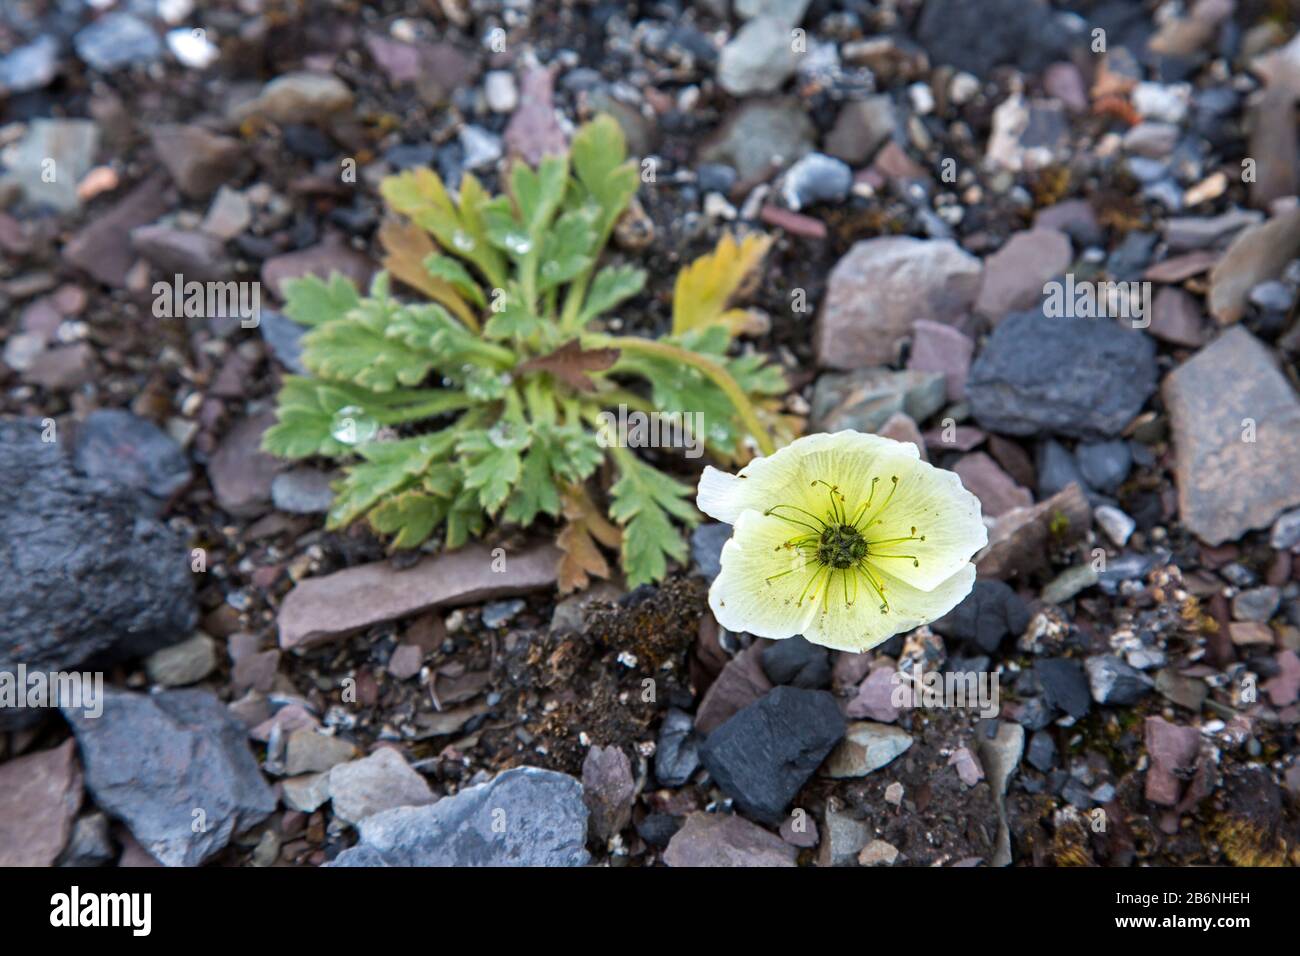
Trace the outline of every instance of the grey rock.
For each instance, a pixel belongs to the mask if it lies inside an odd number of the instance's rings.
[[[35,119],[29,125],[26,135],[13,146],[7,172],[0,179],[0,185],[11,184],[20,189],[27,202],[39,206],[48,206],[61,213],[76,210],[81,202],[77,194],[77,185],[92,167],[100,142],[99,127],[92,121],[81,119]]]
[[[800,159],[786,171],[781,184],[781,193],[787,205],[795,211],[823,202],[836,203],[841,202],[847,197],[852,186],[852,172],[848,165],[841,160],[819,153],[809,153]]]
[[[1300,207],[1283,212],[1266,222],[1246,227],[1233,241],[1211,270],[1208,303],[1209,312],[1222,326],[1238,321],[1244,314],[1250,291],[1261,282],[1277,277],[1290,260],[1300,255]]]
[[[817,320],[815,349],[819,366],[837,369],[852,369],[895,362],[901,345],[918,318],[954,323],[971,307],[980,286],[981,262],[948,239],[921,240],[908,237],[884,237],[858,241],[834,266]]]
[[[195,230],[180,229],[158,224],[138,227],[130,232],[132,247],[163,275],[169,278],[179,274],[185,281],[224,282],[234,275],[234,263],[225,255],[225,243],[215,236]],[[205,319],[222,318],[226,316],[204,315]]]
[[[779,20],[765,17],[753,20],[743,25],[721,51],[717,67],[718,84],[732,95],[743,96],[759,93],[771,93],[780,88],[798,69],[799,58],[793,47],[790,27]]]
[[[677,708],[670,708],[661,722],[654,763],[654,775],[659,784],[666,787],[679,787],[685,785],[700,766],[700,761],[698,740],[695,736],[691,715]]]
[[[1167,219],[1163,224],[1162,233],[1171,253],[1214,247],[1227,238],[1247,227],[1263,222],[1263,214],[1257,211],[1235,208],[1214,217],[1178,217]]]
[[[329,785],[335,816],[348,823],[356,824],[377,813],[400,807],[413,807],[432,803],[435,798],[424,779],[394,749],[382,747],[365,758],[335,765],[330,771]]]
[[[710,814],[698,812],[689,815],[684,824],[672,837],[664,854],[664,861],[671,867],[790,867],[795,865],[796,848],[787,844],[777,836],[738,816],[726,814]]]
[[[928,51],[933,62],[950,65],[982,77],[998,65],[1013,64],[1028,72],[1037,72],[1055,60],[1064,60],[1072,42],[1078,42],[1080,30],[1054,14],[1050,7],[1030,0],[990,0],[974,5],[958,0],[927,0],[917,24],[917,39]]]
[[[287,807],[305,813],[313,813],[330,800],[329,777],[328,771],[287,778],[281,781],[283,800]]]
[[[818,857],[818,865],[825,867],[850,866],[856,863],[858,855],[871,837],[872,831],[866,822],[855,818],[847,812],[829,809],[824,817]]]
[[[1055,767],[1057,760],[1057,749],[1052,735],[1047,730],[1038,730],[1031,737],[1025,758],[1030,765],[1044,773],[1048,772]]]
[[[334,494],[330,486],[335,477],[328,473],[309,468],[296,468],[289,471],[276,475],[271,484],[271,494],[272,502],[278,510],[296,514],[325,514],[332,505]]]
[[[254,116],[260,116],[280,124],[298,124],[325,121],[335,114],[350,109],[354,95],[344,82],[334,75],[306,72],[295,72],[281,75],[267,83],[254,100],[237,105],[232,111],[232,118],[238,121]]]
[[[1114,494],[1128,476],[1132,463],[1132,457],[1128,442],[1120,440],[1103,442],[1081,442],[1076,448],[1074,454],[1083,478],[1090,487],[1105,494]]]
[[[1280,514],[1271,528],[1270,545],[1276,550],[1296,550],[1300,545],[1300,508]]]
[[[154,652],[145,661],[146,672],[152,682],[164,687],[183,687],[201,681],[215,670],[218,662],[217,643],[209,636],[200,632],[186,640]]]
[[[43,88],[49,84],[59,72],[59,42],[54,36],[46,34],[35,39],[32,43],[14,48],[11,52],[0,58],[0,92],[20,93]]]
[[[138,491],[144,491],[160,499],[167,499],[188,484],[191,476],[190,464],[178,443],[154,424],[123,409],[97,409],[88,416],[77,431],[74,455],[75,467],[88,476],[106,479]]]
[[[1098,573],[1090,562],[1069,568],[1062,572],[1043,589],[1040,599],[1049,604],[1061,604],[1072,599],[1084,590],[1095,585],[1098,581]]]
[[[1107,319],[1051,318],[1027,311],[1009,317],[998,326],[971,368],[966,390],[975,418],[984,429],[1014,435],[1056,434],[1087,439],[1100,439],[1114,437],[1135,417],[1155,390],[1157,369],[1154,343],[1140,331],[1126,329]]]
[[[1151,679],[1119,658],[1111,655],[1100,655],[1087,658],[1084,665],[1088,675],[1088,680],[1093,700],[1100,704],[1125,706],[1134,704],[1153,689],[1154,684]]]
[[[500,601],[494,601],[484,606],[481,615],[481,620],[484,626],[490,628],[496,628],[501,627],[508,623],[526,607],[526,603],[520,598]]]
[[[1039,498],[1046,498],[1058,493],[1072,483],[1084,487],[1086,483],[1073,453],[1054,440],[1049,439],[1036,446],[1035,471],[1037,479],[1037,491]]]
[[[734,168],[742,182],[753,182],[766,177],[775,169],[782,169],[794,162],[814,148],[816,131],[801,102],[791,97],[770,100],[747,102],[723,124],[717,135],[701,149],[700,159],[706,162],[726,164]]]
[[[1156,673],[1155,688],[1165,698],[1195,713],[1199,713],[1210,690],[1202,679],[1183,675],[1171,668],[1164,668]]]
[[[902,412],[915,422],[923,422],[942,408],[946,400],[947,384],[942,373],[880,368],[866,368],[842,373],[823,373],[814,385],[813,418],[821,430],[832,432],[847,428],[870,433],[878,433],[892,417]]]
[[[732,526],[724,523],[707,522],[698,526],[692,531],[690,543],[693,570],[711,582],[720,574],[720,558],[722,547],[731,536]]]
[[[823,689],[829,686],[831,681],[831,664],[829,651],[825,648],[812,644],[800,635],[776,641],[761,651],[761,665],[766,675],[773,685],[787,685],[811,689]]]
[[[762,17],[768,17],[779,21],[789,26],[795,26],[801,21],[811,0],[736,0],[734,7],[736,15],[743,19],[750,20]]]
[[[1267,622],[1277,611],[1282,596],[1279,588],[1266,586],[1241,591],[1232,599],[1232,615],[1235,620],[1242,621]]]
[[[1101,505],[1093,510],[1094,520],[1112,542],[1121,547],[1125,546],[1136,528],[1136,521],[1120,509],[1110,505]]]
[[[636,786],[629,759],[620,747],[612,745],[607,747],[594,746],[589,750],[582,769],[583,799],[590,813],[589,826],[594,837],[600,840],[609,840],[629,825],[636,792]]]
[[[136,64],[145,65],[161,55],[163,45],[149,23],[129,13],[120,11],[110,13],[85,27],[76,34],[73,41],[78,56],[93,69],[108,73]]]
[[[57,442],[42,442],[42,424],[35,420],[0,420],[0,527],[0,608],[0,670],[11,670],[21,661],[30,669],[71,670],[92,659],[121,659],[147,654],[192,633],[197,620],[188,552],[184,542],[166,527],[145,515],[135,493],[117,484],[76,474]]]
[[[897,133],[899,123],[893,100],[887,95],[882,94],[851,101],[842,106],[833,127],[826,140],[826,153],[848,163],[859,164],[869,160],[882,145]]]
[[[1162,391],[1173,429],[1180,517],[1190,531],[1213,546],[1237,539],[1250,530],[1269,527],[1279,513],[1300,503],[1300,400],[1278,368],[1270,350],[1239,325],[1229,330],[1165,378]]]
[[[911,735],[898,727],[871,721],[860,721],[849,724],[845,738],[831,755],[827,765],[827,771],[832,778],[862,777],[885,766],[909,749],[913,742]]]
[[[359,825],[360,840],[356,847],[342,852],[331,866],[537,866],[583,866],[590,860],[585,847],[588,814],[580,782],[566,775],[533,767],[520,767],[503,772],[489,782],[474,786],[427,806],[404,806],[371,815]]]
[[[110,837],[108,817],[101,812],[93,812],[78,818],[73,825],[72,832],[57,864],[62,867],[97,867],[106,865],[113,860],[117,852]]]
[[[791,800],[843,736],[846,726],[833,697],[827,692],[779,686],[754,703],[746,707],[708,735],[701,753],[702,761],[719,787],[733,799],[742,812],[763,822],[778,824]]]
[[[167,866],[195,866],[226,846],[233,836],[261,822],[275,809],[275,801],[246,742],[246,731],[228,713],[216,696],[205,690],[175,690],[147,696],[106,687],[101,717],[87,717],[79,707],[61,709],[76,736],[84,767],[86,785],[99,807],[126,824],[137,841],[158,860]]]
[[[307,328],[293,321],[279,311],[263,308],[260,314],[259,331],[275,358],[290,371],[299,375],[309,374],[301,359],[302,351],[301,339]]]
[[[1084,672],[1077,662],[1064,658],[1044,658],[1034,662],[1033,672],[1043,690],[1044,698],[1048,705],[1077,719],[1086,715],[1090,708],[1090,688]]]

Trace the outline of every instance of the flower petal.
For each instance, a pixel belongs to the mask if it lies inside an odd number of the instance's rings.
[[[905,632],[941,617],[957,605],[969,594],[976,577],[975,565],[968,564],[930,591],[922,591],[891,575],[873,572],[884,588],[889,602],[889,612],[881,613],[877,597],[864,583],[860,585],[858,597],[851,608],[846,608],[843,600],[836,600],[838,589],[830,595],[831,599],[813,617],[802,634],[810,642],[838,650],[858,652],[869,650],[895,634]]]
[[[979,500],[963,487],[957,474],[917,461],[908,468],[896,470],[898,485],[888,503],[875,518],[859,526],[872,548],[867,557],[868,564],[923,591],[930,591],[949,579],[987,543],[987,530],[982,522]],[[896,541],[910,537],[913,527],[925,540]]]
[[[798,605],[801,592],[816,570],[814,566],[803,567],[796,552],[780,547],[798,531],[778,519],[749,510],[741,513],[736,522],[733,536],[725,543],[721,553],[721,571],[709,590],[709,604],[719,623],[727,629],[773,639],[787,638],[801,633],[815,609],[815,602],[807,600]]]
[[[762,512],[778,504],[790,504],[822,514],[827,510],[829,500],[825,489],[814,490],[812,483],[818,479],[839,486],[850,501],[866,499],[871,478],[879,473],[887,461],[918,461],[919,453],[915,445],[845,429],[834,434],[820,433],[800,438],[769,456],[754,459],[734,476],[706,466],[699,485],[697,504],[701,511],[720,521],[735,524],[741,513],[750,509]]]

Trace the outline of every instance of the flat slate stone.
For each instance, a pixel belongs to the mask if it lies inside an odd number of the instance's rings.
[[[520,767],[503,772],[492,780],[425,806],[394,808],[368,817],[359,824],[360,843],[339,855],[331,865],[340,867],[371,866],[583,866],[590,860],[585,847],[588,813],[579,781],[562,773],[531,767]]]
[[[1270,351],[1243,327],[1233,327],[1165,378],[1162,393],[1171,418],[1176,459],[1175,471],[1181,521],[1210,546],[1235,541],[1248,531],[1268,527],[1281,511],[1300,503],[1300,401],[1275,363]],[[1248,440],[1251,421],[1254,428],[1253,441]]]

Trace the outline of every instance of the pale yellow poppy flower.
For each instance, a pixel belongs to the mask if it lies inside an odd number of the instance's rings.
[[[921,461],[915,445],[848,430],[802,437],[772,455],[753,460],[735,476],[707,466],[699,484],[697,506],[707,515],[735,526],[721,553],[721,571],[709,590],[709,603],[719,623],[730,630],[778,640],[801,634],[811,642],[839,650],[864,651],[899,633],[932,621],[955,607],[970,591],[976,578],[972,557],[988,542],[978,499],[963,487],[957,475]]]

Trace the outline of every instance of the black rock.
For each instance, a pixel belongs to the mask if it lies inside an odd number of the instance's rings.
[[[1154,689],[1152,680],[1120,658],[1111,655],[1089,657],[1085,663],[1090,688],[1093,699],[1100,704],[1117,705],[1132,705]]]
[[[788,685],[810,689],[823,689],[829,686],[831,679],[831,663],[828,649],[810,643],[801,636],[780,640],[761,651],[761,665],[764,672],[773,685]]]
[[[1033,696],[1025,700],[1016,719],[1027,731],[1038,731],[1044,729],[1051,723],[1054,715],[1053,708],[1040,696]]]
[[[307,159],[324,160],[332,158],[339,150],[327,134],[314,125],[289,124],[282,128],[283,144],[289,152]]]
[[[209,690],[189,689],[145,695],[106,687],[101,715],[89,717],[82,708],[61,708],[76,736],[85,773],[85,784],[100,808],[126,824],[140,844],[166,866],[195,866],[225,847],[233,836],[263,821],[277,804],[247,743],[247,730],[230,716],[225,706]]]
[[[1049,771],[1055,766],[1057,759],[1057,750],[1053,736],[1049,732],[1039,729],[1031,735],[1026,754],[1026,759],[1031,766],[1045,773]]]
[[[701,753],[703,763],[716,783],[746,815],[771,825],[779,824],[789,803],[846,732],[846,725],[833,696],[829,692],[781,686],[738,712],[708,736]]]
[[[702,192],[718,192],[725,195],[730,192],[737,179],[737,173],[735,169],[728,165],[717,163],[702,163],[697,168],[697,184]]]
[[[189,555],[185,542],[162,524],[144,513],[138,492],[106,480],[77,474],[58,442],[43,442],[39,420],[6,420],[0,424],[0,569],[0,672],[24,662],[29,670],[70,670],[89,662],[101,663],[141,656],[191,636],[197,617]]]
[[[1133,459],[1128,442],[1121,440],[1081,444],[1075,448],[1075,459],[1087,485],[1103,494],[1114,494],[1127,477],[1131,468]]]
[[[691,553],[695,571],[711,582],[720,574],[720,557],[723,546],[732,534],[732,526],[725,523],[705,523],[694,529],[691,535]]]
[[[1062,711],[1078,720],[1090,711],[1091,701],[1088,682],[1082,669],[1076,661],[1063,658],[1044,658],[1034,664],[1033,671],[1043,691],[1045,702],[1050,708]]]
[[[698,738],[694,735],[693,720],[690,714],[675,708],[670,708],[662,721],[656,748],[654,767],[655,777],[661,785],[668,787],[680,787],[688,782],[700,765]]]
[[[1106,270],[1113,281],[1131,281],[1139,279],[1152,260],[1155,247],[1159,237],[1154,233],[1130,232],[1107,259]]]
[[[122,409],[101,409],[91,413],[78,430],[75,443],[74,462],[77,468],[88,476],[107,479],[135,490],[144,491],[160,499],[167,499],[186,485],[191,477],[190,466],[184,452],[176,441],[152,423]]]
[[[1003,581],[990,579],[977,579],[970,594],[955,608],[946,615],[932,623],[932,629],[943,636],[968,642],[986,653],[993,653],[1008,634],[1019,636],[1029,624],[1029,613],[1019,595]]]
[[[1113,320],[1045,316],[1038,312],[1024,312],[1011,315],[999,325],[972,366],[967,385],[967,395],[977,422],[986,430],[1020,436],[1055,434],[1092,440],[1115,437],[1138,414],[1157,386],[1156,348],[1143,331],[1123,328]]]
[[[636,825],[637,833],[647,844],[660,847],[666,847],[672,838],[681,827],[684,818],[662,813],[650,813]]]
[[[1031,0],[984,0],[977,4],[962,0],[927,0],[917,24],[917,39],[936,64],[947,64],[983,77],[998,65],[1013,64],[1028,72],[1037,72],[1053,61],[1066,58],[1071,44],[1080,37],[1079,31],[1044,4]]]

